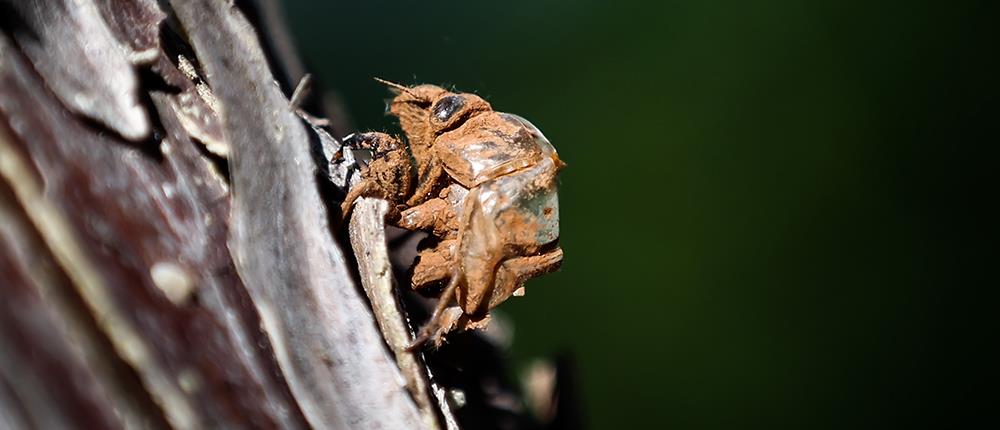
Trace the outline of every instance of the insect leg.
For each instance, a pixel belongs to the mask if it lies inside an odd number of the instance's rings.
[[[423,288],[430,284],[446,279],[451,273],[451,268],[453,265],[453,248],[457,241],[452,239],[439,242],[432,248],[427,249],[420,251],[419,257],[413,268],[411,279],[412,288],[418,290]]]
[[[428,339],[435,338],[435,346],[440,343],[439,336],[442,334],[438,333],[442,325],[445,310],[454,298],[457,289],[462,279],[461,273],[455,273],[452,277],[448,285],[443,291],[435,308],[429,320],[421,329],[417,338],[406,348],[409,352],[420,348]]]
[[[401,214],[399,222],[399,226],[410,230],[433,230],[435,236],[442,238],[449,236],[456,228],[454,221],[455,215],[455,210],[447,201],[441,198],[435,198],[426,201],[418,205],[405,210]]]
[[[426,200],[428,196],[432,194],[435,190],[445,172],[442,163],[436,159],[432,159],[431,163],[426,175],[423,178],[410,198],[406,202],[408,206],[415,206]]]
[[[341,205],[342,216],[346,220],[355,201],[366,194],[372,189],[373,183],[371,179],[363,179],[354,186],[347,195]]]
[[[467,202],[462,213],[465,220],[461,225],[463,229],[459,237],[459,243],[456,254],[460,260],[460,265],[466,280],[463,288],[457,292],[457,301],[465,313],[471,316],[483,316],[489,311],[488,303],[495,287],[496,273],[501,262],[507,257],[502,235],[493,219],[486,213],[479,199],[481,188],[474,188],[467,197]]]
[[[356,199],[363,196],[378,197],[390,201],[390,208],[395,208],[399,202],[411,194],[412,184],[413,167],[405,147],[399,139],[384,133],[370,132],[350,135],[344,139],[344,148],[370,150],[372,154],[371,162],[361,168],[361,181],[350,190],[342,205],[342,213],[345,218],[349,214],[351,207]]]
[[[524,282],[531,278],[554,271],[562,264],[563,252],[561,248],[557,248],[541,255],[534,255],[512,258],[505,261],[498,267],[496,278],[496,286],[489,300],[489,309],[494,308],[512,295],[522,295],[517,292],[523,286]]]
[[[407,348],[411,351],[416,349],[433,337],[435,345],[440,344],[441,329],[444,321],[444,312],[458,294],[459,286],[465,283],[465,277],[459,255],[455,253],[452,258],[450,267],[451,273],[451,278],[449,283],[440,295],[438,303],[428,322],[422,327],[418,336]],[[465,201],[462,219],[459,223],[457,242],[461,244],[471,217],[472,209],[477,203],[478,197],[478,189],[471,191]]]
[[[404,148],[404,144],[397,138],[391,135],[379,132],[366,132],[352,134],[344,138],[343,145],[350,148],[368,150],[372,151],[372,158],[379,158],[392,151]]]

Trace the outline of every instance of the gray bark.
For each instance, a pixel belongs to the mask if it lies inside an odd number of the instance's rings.
[[[310,135],[275,81],[255,31],[239,9],[222,0],[173,1],[164,12],[156,2],[70,0],[29,2],[4,1],[4,32],[0,33],[0,251],[5,299],[0,317],[0,421],[11,427],[66,428],[165,427],[400,428],[437,427],[437,414],[417,407],[384,340],[328,224],[327,204],[320,195]]]
[[[470,334],[427,356],[405,350],[428,302],[397,290],[384,227],[385,202],[363,198],[351,222],[349,244],[333,197],[358,179],[352,156],[330,133],[289,102],[291,86],[304,72],[272,2],[213,0],[0,0],[0,295],[0,428],[311,428],[456,429],[460,421],[473,428],[531,427],[521,400],[508,381],[496,348],[484,338]]]

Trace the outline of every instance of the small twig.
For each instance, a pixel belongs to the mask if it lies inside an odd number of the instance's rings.
[[[420,410],[426,428],[437,429],[441,428],[437,420],[436,408],[440,408],[448,430],[457,429],[456,421],[447,402],[439,395],[440,402],[432,400],[429,388],[430,380],[427,368],[416,353],[407,349],[413,336],[394,289],[394,282],[386,245],[384,221],[388,208],[388,202],[379,199],[361,198],[355,202],[349,227],[351,243],[358,261],[362,284],[368,296],[385,341],[396,356],[397,363]]]
[[[305,74],[300,80],[294,90],[289,102],[295,113],[310,124],[317,127],[327,127],[331,124],[328,119],[316,117],[306,112],[301,106],[304,100],[308,95],[312,88],[312,83],[313,79],[311,74]]]
[[[307,96],[312,84],[312,74],[304,74],[294,90],[289,102],[293,108],[297,108],[301,106],[303,99]]]

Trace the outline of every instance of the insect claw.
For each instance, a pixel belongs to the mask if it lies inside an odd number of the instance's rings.
[[[407,352],[416,352],[429,340],[431,336],[429,332],[425,330],[421,330],[421,332],[408,346],[404,347]]]

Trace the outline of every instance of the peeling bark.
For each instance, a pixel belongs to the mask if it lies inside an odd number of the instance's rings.
[[[470,426],[525,427],[517,396],[493,371],[458,371],[453,357],[465,354],[478,364],[494,363],[498,354],[478,337],[426,356],[403,351],[413,330],[398,299],[405,298],[419,320],[424,304],[396,291],[378,201],[360,203],[351,228],[357,235],[352,256],[332,198],[342,194],[358,174],[350,151],[341,155],[339,142],[289,103],[286,78],[302,76],[302,68],[270,2],[214,0],[66,0],[36,1],[0,0],[0,295],[0,428],[311,428],[456,429],[465,416]],[[472,406],[456,412],[447,387],[460,387]],[[429,368],[445,376],[436,381]]]

